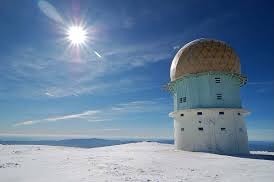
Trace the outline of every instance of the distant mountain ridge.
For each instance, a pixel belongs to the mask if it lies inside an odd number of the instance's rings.
[[[75,139],[53,140],[48,140],[28,141],[4,140],[0,140],[0,144],[7,145],[40,145],[59,146],[74,147],[87,148],[91,148],[108,146],[125,144],[145,141],[150,142],[155,142],[167,144],[173,144],[175,140],[169,139],[150,139],[152,140],[144,139],[130,139],[116,140],[104,139],[94,138],[91,138],[87,139]],[[249,141],[249,147],[250,151],[263,151],[274,152],[274,143],[272,142],[260,141]]]
[[[123,144],[132,143],[135,141],[130,141],[112,140],[100,139],[94,138],[90,138],[92,139],[75,139],[55,140],[49,140],[29,141],[6,141],[0,140],[0,144],[7,145],[40,145],[59,146],[74,147],[87,148],[102,147],[107,146],[118,145]]]

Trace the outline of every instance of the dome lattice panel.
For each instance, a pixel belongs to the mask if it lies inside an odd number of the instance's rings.
[[[235,73],[240,74],[240,63],[239,58],[235,52],[230,46],[225,43],[221,41],[209,39],[199,39],[191,42],[187,44],[182,48],[178,52],[174,58],[171,67],[170,72],[171,82],[185,75],[190,74],[213,71]]]

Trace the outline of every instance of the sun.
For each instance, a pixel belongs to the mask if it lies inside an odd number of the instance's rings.
[[[71,44],[75,46],[79,46],[85,44],[88,38],[87,32],[84,27],[80,26],[73,25],[73,26],[68,27],[67,34],[67,38],[70,42]]]

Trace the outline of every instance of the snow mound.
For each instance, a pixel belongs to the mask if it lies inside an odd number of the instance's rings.
[[[242,181],[272,181],[274,178],[274,160],[269,160],[253,159],[204,153],[180,151],[174,149],[173,145],[150,142],[143,142],[139,143],[135,143],[120,145],[88,149],[67,147],[16,145],[0,145],[0,182],[46,182],[50,181],[63,182],[83,182],[90,181],[94,182],[107,181],[177,181]],[[263,155],[273,155],[273,153],[263,152]],[[257,150],[256,155],[261,154]]]

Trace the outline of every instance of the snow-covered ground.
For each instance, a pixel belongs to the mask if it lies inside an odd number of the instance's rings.
[[[273,181],[274,177],[274,161],[266,160],[243,158],[212,154],[204,153],[180,151],[174,150],[173,145],[148,142],[144,142],[97,148],[87,149],[66,147],[13,145],[0,145],[0,182],[63,182],[81,182],[90,181],[94,182],[107,181],[178,181],[246,181],[250,182],[255,181]],[[274,155],[274,153],[270,153],[264,152],[263,154]]]

